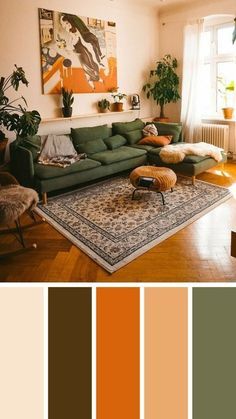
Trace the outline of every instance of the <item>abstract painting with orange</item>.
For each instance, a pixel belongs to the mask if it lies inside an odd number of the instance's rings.
[[[44,9],[39,9],[40,38],[41,48],[42,77],[43,91],[44,94],[53,94],[61,92],[61,88],[72,89],[74,93],[94,93],[107,92],[117,85],[116,33],[116,24],[112,22]]]

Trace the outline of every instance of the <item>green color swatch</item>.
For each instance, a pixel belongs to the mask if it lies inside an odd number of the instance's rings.
[[[236,288],[198,288],[193,290],[193,419],[235,419],[236,413]]]

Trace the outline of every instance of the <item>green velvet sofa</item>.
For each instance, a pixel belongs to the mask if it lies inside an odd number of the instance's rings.
[[[111,128],[106,125],[92,127],[72,128],[70,137],[73,144],[78,153],[86,153],[88,157],[65,168],[46,166],[37,163],[38,152],[40,149],[41,140],[39,136],[24,138],[20,138],[13,142],[10,147],[11,161],[11,171],[22,185],[35,188],[42,196],[43,202],[47,203],[47,193],[69,187],[78,185],[104,177],[132,169],[138,166],[148,164],[153,164],[159,166],[167,166],[180,173],[193,177],[193,181],[196,175],[216,165],[216,161],[208,157],[187,156],[183,162],[175,165],[167,165],[161,161],[159,155],[161,148],[155,148],[151,146],[138,144],[139,140],[143,137],[142,130],[146,124],[139,119],[129,122],[121,122],[113,123]],[[178,123],[154,123],[157,127],[159,135],[172,135],[172,143],[176,144],[182,141],[182,126]],[[223,155],[223,161],[227,157]]]
[[[110,128],[106,125],[73,129],[71,129],[71,139],[76,150],[80,153],[86,153],[88,157],[65,168],[46,166],[36,163],[41,141],[39,136],[24,138],[20,138],[13,142],[10,147],[11,163],[11,171],[22,185],[34,188],[42,195],[43,202],[47,203],[47,193],[50,192],[81,184],[114,174],[135,168],[135,167],[146,164],[147,160],[147,151],[129,146],[128,140],[120,133],[138,130],[142,130],[145,125],[141,120],[138,119],[129,123],[116,123]]]

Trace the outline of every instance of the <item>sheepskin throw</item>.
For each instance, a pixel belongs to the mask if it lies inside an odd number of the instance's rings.
[[[222,155],[221,153],[222,149],[210,144],[202,142],[198,142],[200,143],[195,143],[170,145],[164,146],[160,153],[160,157],[163,162],[172,164],[182,162],[187,155],[191,155],[202,156],[202,157],[207,156],[211,157],[219,163],[222,159]]]
[[[33,209],[37,204],[39,199],[37,192],[30,188],[26,188],[18,185],[9,185],[0,187],[0,225],[9,225],[21,216],[25,211],[29,209]]]

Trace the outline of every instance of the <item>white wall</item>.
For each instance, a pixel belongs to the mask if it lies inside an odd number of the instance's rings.
[[[115,21],[117,26],[118,87],[128,95],[135,93],[141,94],[141,117],[149,117],[152,113],[151,109],[152,105],[141,92],[142,87],[145,82],[150,69],[156,61],[158,52],[158,16],[156,10],[149,7],[133,5],[127,1],[125,5],[119,4],[118,0],[65,0],[14,0],[6,1],[0,0],[1,32],[0,50],[1,56],[0,75],[7,75],[12,71],[14,63],[23,67],[30,83],[28,88],[21,88],[19,93],[24,95],[27,100],[30,109],[37,109],[43,118],[60,116],[60,95],[43,95],[41,83],[40,51],[39,38],[38,8],[47,8],[51,10],[65,11],[69,13]],[[110,98],[110,94],[75,94],[74,114],[83,114],[96,112],[96,102],[102,97]],[[90,122],[86,119],[90,125],[96,125],[98,121],[96,117],[95,120]],[[132,119],[132,114],[124,114],[124,118]],[[128,102],[126,108],[131,107]]]
[[[220,14],[232,14],[234,17],[236,13],[236,0],[213,0],[209,1],[203,0],[199,0],[189,4],[173,7],[165,12],[161,12],[159,16],[160,34],[159,32],[160,39],[159,44],[160,48],[159,50],[160,56],[169,53],[177,58],[179,64],[178,73],[182,79],[183,48],[183,30],[187,22],[197,19],[207,17],[205,16]],[[181,101],[176,104],[169,104],[166,108],[168,117],[169,115],[173,121],[179,121],[180,117]]]

